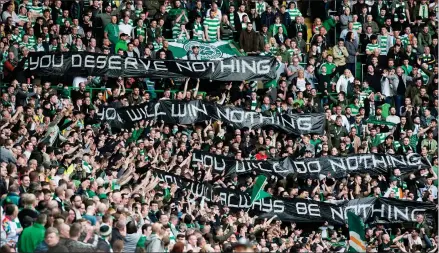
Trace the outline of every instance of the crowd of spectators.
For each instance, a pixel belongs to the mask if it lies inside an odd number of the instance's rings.
[[[235,210],[216,202],[207,203],[172,184],[160,182],[150,170],[162,170],[189,179],[201,181],[213,180],[208,168],[191,162],[192,150],[201,150],[238,159],[275,159],[287,156],[306,158],[374,153],[397,155],[418,153],[432,164],[430,168],[404,174],[397,168],[387,175],[358,174],[335,180],[328,178],[299,180],[292,175],[292,180],[270,178],[267,187],[274,196],[311,199],[317,201],[348,200],[372,196],[424,202],[437,203],[438,191],[438,67],[438,1],[370,0],[259,1],[143,0],[128,1],[60,0],[0,1],[0,68],[1,72],[0,138],[1,252],[232,252],[325,252],[346,250],[347,227],[328,223],[318,224],[281,222],[275,219],[263,220],[242,210]],[[224,83],[206,80],[155,78],[60,77],[40,77],[31,75],[26,69],[28,52],[85,52],[121,55],[152,59],[175,59],[167,44],[170,39],[210,42],[221,40],[235,41],[243,54],[277,57],[277,78],[268,82],[236,82]],[[174,125],[154,120],[137,122],[134,129],[112,129],[109,124],[100,121],[97,112],[101,106],[123,107],[163,99],[190,100],[201,99],[271,115],[286,113],[326,113],[324,134],[294,136],[275,128],[253,129],[233,129],[220,121],[198,123],[191,125]],[[367,252],[437,252],[437,224],[428,223],[420,213],[412,224],[366,224]],[[253,186],[254,174],[241,176],[221,177],[215,182],[226,188],[247,190]],[[198,47],[189,52],[189,59],[198,59]],[[306,25],[305,18],[311,20],[311,28]],[[138,170],[147,167],[149,172]]]

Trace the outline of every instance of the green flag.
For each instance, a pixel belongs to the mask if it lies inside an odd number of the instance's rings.
[[[366,252],[365,235],[365,227],[360,217],[358,216],[354,213],[349,211],[350,212],[347,212],[348,221],[349,233],[349,252]]]
[[[173,54],[176,59],[187,59],[187,53],[191,51],[193,46],[198,46],[199,50],[200,60],[211,60],[227,58],[235,56],[240,56],[242,55],[236,47],[229,41],[204,42],[200,41],[190,40],[182,42],[180,41],[173,41],[169,40],[169,48]]]
[[[393,126],[397,125],[395,123],[381,120],[369,119],[365,122],[369,124],[380,125],[386,125]]]
[[[251,199],[251,204],[255,203],[254,202],[254,201],[269,197],[271,197],[271,194],[268,193],[263,190],[264,187],[267,180],[267,178],[263,175],[261,175],[256,178],[255,183],[252,190]]]
[[[87,161],[82,160],[82,169],[86,171],[86,173],[91,173],[93,169],[91,165],[86,162]]]

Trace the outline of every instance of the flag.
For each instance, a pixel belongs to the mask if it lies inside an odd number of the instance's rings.
[[[271,197],[271,194],[268,193],[263,190],[264,187],[266,183],[267,179],[264,175],[260,175],[255,179],[255,183],[252,190],[251,199],[251,206],[254,202],[254,201],[269,197]]]
[[[234,44],[228,41],[205,42],[192,40],[189,40],[184,42],[176,41],[169,41],[169,49],[173,54],[176,59],[187,59],[187,54],[191,51],[193,46],[199,46],[199,55],[201,60],[215,60],[233,57],[234,56],[240,56],[242,55],[239,51],[234,45]]]
[[[347,212],[348,221],[349,233],[349,252],[366,252],[365,235],[365,227],[360,217],[358,216],[354,213],[349,211],[350,212]]]
[[[82,160],[82,169],[87,173],[91,173],[92,169],[93,170],[92,166],[88,163],[86,161]]]

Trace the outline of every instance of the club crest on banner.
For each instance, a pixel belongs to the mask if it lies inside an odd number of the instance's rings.
[[[212,44],[206,43],[202,43],[195,41],[190,41],[187,43],[183,46],[186,51],[191,51],[193,46],[198,46],[200,51],[199,50],[200,58],[203,60],[211,60],[224,58],[222,53],[214,44],[216,43],[210,43]]]

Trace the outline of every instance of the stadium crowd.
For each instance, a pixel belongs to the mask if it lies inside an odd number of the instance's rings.
[[[182,177],[201,181],[210,179],[209,173],[194,174],[194,165],[208,173],[210,168],[191,162],[192,150],[201,150],[238,159],[273,159],[289,156],[296,158],[352,155],[366,153],[399,154],[419,153],[431,163],[431,168],[403,174],[397,168],[387,175],[356,174],[336,181],[328,178],[300,180],[270,179],[267,188],[276,196],[313,199],[317,201],[348,200],[371,196],[437,203],[438,191],[438,67],[438,1],[416,0],[371,1],[359,0],[270,1],[140,0],[129,1],[57,0],[1,0],[0,31],[0,67],[1,71],[0,142],[1,252],[233,252],[325,252],[346,250],[347,227],[330,224],[284,223],[275,219],[263,220],[242,210],[233,210],[218,203],[205,203],[175,185],[161,182],[151,173],[137,170],[142,167],[166,171]],[[239,82],[223,83],[206,80],[183,80],[145,78],[67,77],[39,77],[28,74],[25,60],[30,52],[89,52],[155,59],[175,59],[167,44],[170,39],[210,42],[222,40],[233,40],[243,54],[277,57],[277,78],[268,82]],[[202,122],[191,125],[172,125],[152,120],[137,122],[135,128],[116,131],[97,117],[99,106],[128,106],[164,99],[189,100],[201,99],[239,107],[266,114],[322,112],[326,114],[325,133],[297,136],[273,128],[255,129],[233,129],[220,121]],[[398,224],[373,224],[365,230],[368,252],[437,252],[437,224],[428,223],[420,213],[411,227]],[[215,179],[224,188],[245,190],[251,188],[255,176],[233,176]],[[199,59],[199,48],[194,45],[187,59]],[[306,26],[305,17],[311,19],[312,27]]]

